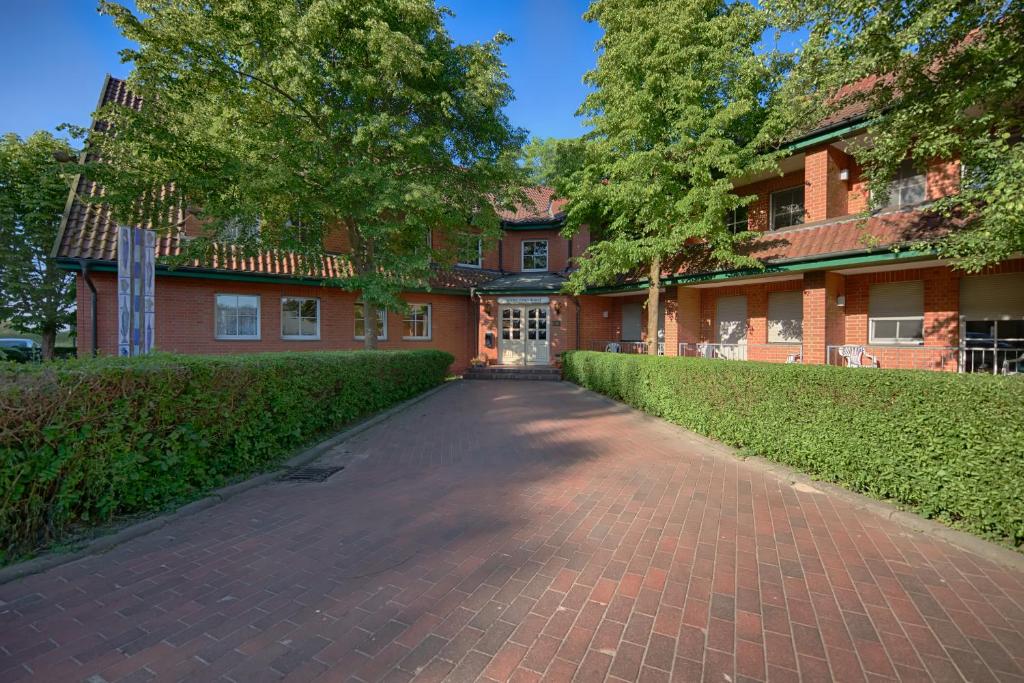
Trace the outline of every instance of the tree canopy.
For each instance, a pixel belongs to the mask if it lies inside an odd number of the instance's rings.
[[[68,179],[55,155],[66,157],[72,154],[70,144],[40,130],[23,140],[11,132],[0,137],[0,319],[20,332],[41,334],[44,359],[52,359],[56,333],[74,323],[75,281],[73,274],[60,270],[50,254],[59,228],[68,193]]]
[[[432,261],[449,262],[480,234],[494,237],[500,224],[493,204],[508,204],[517,198],[525,177],[516,160],[525,136],[501,111],[513,97],[499,50],[510,41],[503,33],[484,43],[456,45],[443,24],[447,12],[428,0],[175,0],[136,0],[137,13],[116,1],[101,0],[100,8],[136,46],[121,53],[133,66],[128,86],[144,103],[142,112],[113,104],[96,115],[110,126],[87,134],[96,159],[85,170],[105,187],[103,199],[121,223],[147,222],[159,230],[176,231],[174,207],[189,206],[203,220],[209,235],[188,241],[184,259],[203,257],[214,240],[237,237],[239,225],[258,225],[238,247],[250,251],[281,248],[297,254],[299,265],[315,273],[325,255],[324,238],[337,231],[351,250],[335,256],[349,273],[330,283],[361,292],[372,320],[378,306],[400,307],[399,291],[427,285]],[[376,344],[372,328],[367,335],[367,346]]]
[[[623,273],[642,269],[651,281],[648,312],[658,310],[658,283],[665,260],[677,254],[689,241],[701,241],[715,261],[737,265],[756,265],[751,259],[736,254],[735,244],[744,237],[728,233],[725,213],[751,201],[733,194],[732,178],[776,169],[777,143],[789,125],[773,116],[775,98],[790,62],[788,55],[758,49],[768,19],[753,3],[718,0],[663,0],[641,3],[626,0],[594,0],[584,18],[598,22],[604,30],[596,67],[584,78],[593,88],[579,111],[593,131],[585,139],[576,168],[555,183],[561,195],[568,197],[567,220],[570,233],[588,223],[604,238],[590,246],[568,286],[577,293],[588,285],[610,283]],[[657,315],[649,315],[648,341],[655,339]]]
[[[1024,5],[1017,0],[859,0],[839,3],[828,0],[770,0],[767,4],[783,28],[810,31],[790,86],[794,96],[789,101],[808,109],[827,113],[860,102],[870,112],[869,143],[854,151],[868,173],[875,198],[887,197],[887,185],[908,155],[919,169],[936,159],[959,159],[964,166],[960,193],[937,202],[930,208],[948,217],[963,217],[967,227],[926,245],[965,270],[976,271],[1024,251],[1024,67]]]
[[[522,157],[522,162],[530,180],[534,185],[554,186],[559,176],[566,172],[566,164],[572,162],[572,158],[579,148],[580,140],[573,138],[558,138],[552,137],[542,138],[534,136],[523,148]]]

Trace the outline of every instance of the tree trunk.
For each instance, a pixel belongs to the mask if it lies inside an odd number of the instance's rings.
[[[378,346],[378,339],[377,335],[376,322],[378,315],[378,309],[376,305],[364,300],[363,306],[364,310],[364,350],[375,350]]]
[[[654,257],[649,268],[649,287],[647,299],[647,355],[658,355],[658,338],[660,295],[660,257]]]
[[[55,330],[48,330],[41,333],[41,350],[42,360],[49,361],[53,359],[54,355],[56,332]]]

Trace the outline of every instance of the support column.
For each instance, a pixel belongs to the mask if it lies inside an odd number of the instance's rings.
[[[701,318],[701,293],[700,289],[679,285],[677,289],[677,295],[676,299],[677,307],[676,319],[677,323],[677,348],[679,343],[694,344],[700,342]]]
[[[678,302],[675,292],[672,291],[673,288],[667,287],[664,294],[665,300],[664,337],[664,355],[669,356],[678,356],[679,327],[678,322]]]
[[[803,282],[803,364],[827,364],[827,346],[832,345],[842,345],[845,340],[845,323],[843,309],[838,306],[837,297],[845,293],[845,278],[840,274],[818,271],[805,274]]]

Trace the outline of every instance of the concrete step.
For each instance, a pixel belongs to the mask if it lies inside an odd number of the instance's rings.
[[[497,379],[547,381],[561,381],[561,372],[559,368],[547,366],[489,366],[485,367],[472,367],[464,373],[463,378],[468,379],[490,380]]]

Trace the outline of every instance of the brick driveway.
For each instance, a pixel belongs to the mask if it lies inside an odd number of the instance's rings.
[[[920,680],[1024,681],[1024,577],[939,541],[927,539],[830,495],[789,483],[686,433],[562,383],[459,382],[362,434],[326,456],[348,467],[325,484],[278,483],[256,489],[103,554],[0,587],[0,680],[91,681],[262,680],[585,680]]]

